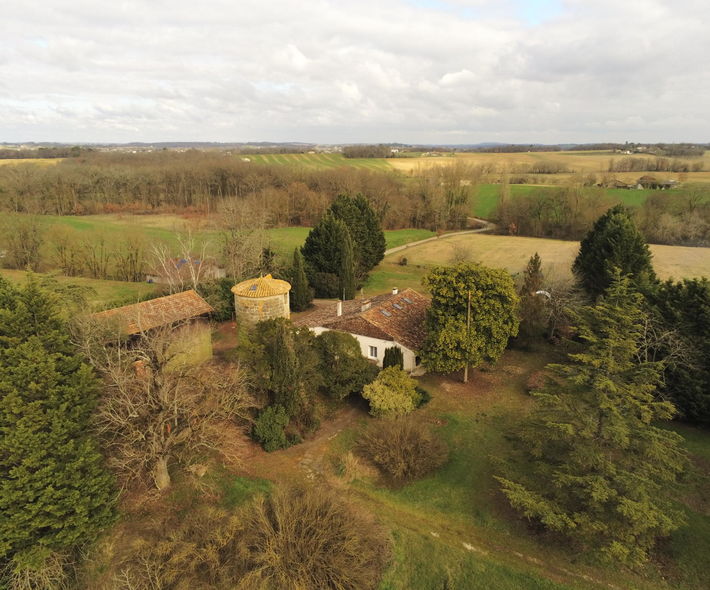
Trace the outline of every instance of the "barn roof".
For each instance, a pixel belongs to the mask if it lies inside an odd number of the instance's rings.
[[[208,303],[193,290],[187,291],[116,308],[93,314],[94,318],[105,321],[113,321],[117,322],[122,333],[130,335],[136,334],[194,318],[215,311]]]
[[[395,294],[381,295],[366,301],[361,300],[343,302],[343,314],[338,317],[335,303],[312,313],[301,316],[294,323],[312,328],[319,327],[400,343],[410,349],[415,351],[421,348],[426,335],[425,319],[426,311],[430,304],[430,299],[409,288]]]
[[[287,281],[272,278],[271,273],[265,276],[246,280],[232,287],[231,291],[239,296],[253,298],[267,297],[271,296],[284,294],[290,291],[291,286]]]

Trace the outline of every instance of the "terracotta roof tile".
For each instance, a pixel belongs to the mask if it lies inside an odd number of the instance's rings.
[[[122,332],[126,334],[136,334],[203,315],[215,311],[208,303],[193,290],[183,292],[116,308],[93,314],[96,319],[110,321],[117,321]]]
[[[294,324],[311,327],[319,327],[348,332],[354,334],[399,342],[408,348],[415,351],[421,347],[426,335],[425,319],[426,311],[430,304],[430,299],[411,289],[406,289],[396,295],[389,294],[377,296],[369,300],[369,307],[363,310],[363,305],[368,301],[358,300],[343,302],[343,316],[337,316],[337,306],[335,302],[296,319]]]

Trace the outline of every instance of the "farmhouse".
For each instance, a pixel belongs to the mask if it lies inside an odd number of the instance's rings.
[[[93,318],[103,322],[119,336],[138,338],[142,335],[161,328],[176,327],[175,338],[176,345],[186,352],[195,361],[200,361],[210,357],[212,353],[211,331],[205,316],[215,310],[193,290],[183,292],[161,297],[92,314]]]
[[[417,353],[423,343],[426,334],[425,327],[425,315],[430,302],[428,298],[411,289],[406,289],[401,292],[394,288],[391,293],[364,300],[345,301],[333,303],[302,315],[293,322],[297,325],[306,326],[317,334],[330,330],[335,330],[349,333],[358,340],[363,355],[382,366],[385,350],[396,345],[402,350],[404,357],[404,369],[408,371],[422,371]]]

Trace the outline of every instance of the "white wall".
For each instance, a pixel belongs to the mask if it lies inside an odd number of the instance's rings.
[[[360,343],[361,352],[363,356],[376,362],[378,366],[382,367],[384,358],[385,350],[391,347],[397,346],[402,350],[404,359],[404,370],[411,372],[417,369],[416,362],[416,353],[412,351],[401,344],[393,341],[374,338],[355,334],[351,334]],[[318,335],[328,329],[321,327],[316,327],[310,329]],[[371,346],[377,347],[377,356],[373,357],[369,355]]]

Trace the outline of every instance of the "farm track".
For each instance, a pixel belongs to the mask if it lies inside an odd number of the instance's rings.
[[[430,242],[467,234],[474,234],[481,233],[493,230],[496,226],[491,222],[477,218],[470,218],[474,221],[483,224],[485,227],[471,230],[465,230],[448,233],[440,236],[435,236],[421,240],[412,242],[399,246],[391,248],[385,251],[385,256],[399,252],[411,247],[421,245]]]

